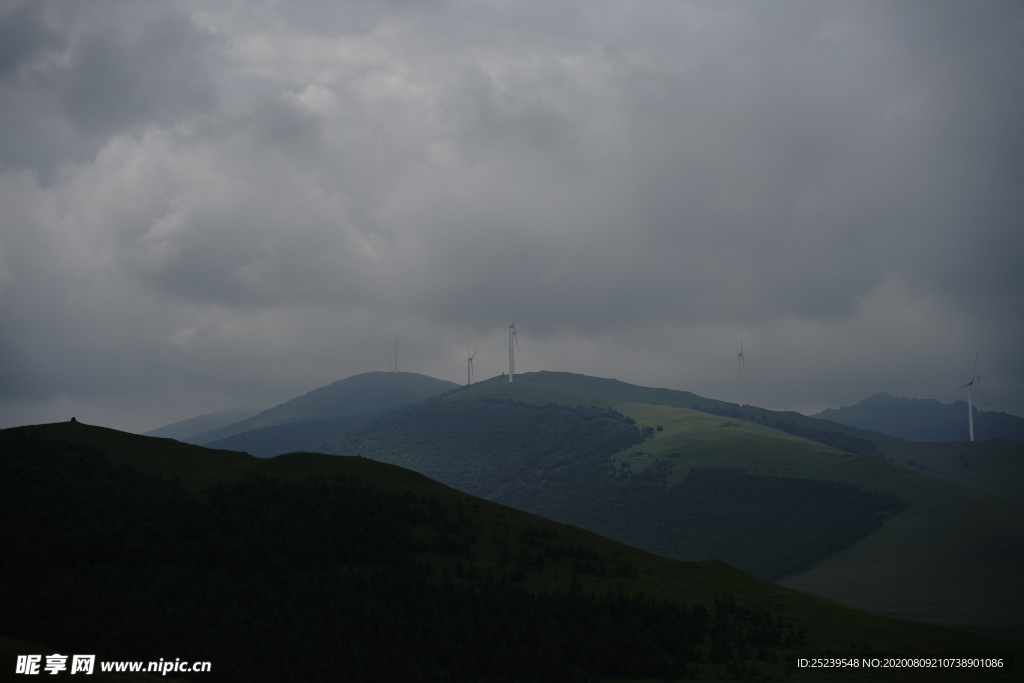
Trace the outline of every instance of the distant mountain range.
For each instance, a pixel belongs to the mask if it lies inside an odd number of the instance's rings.
[[[415,373],[368,372],[355,375],[314,390],[256,414],[254,410],[222,411],[179,422],[148,432],[147,436],[171,437],[184,442],[246,452],[263,457],[301,450],[313,450],[316,445],[337,434],[382,416],[394,409],[459,387],[454,383]]]
[[[143,435],[161,438],[170,438],[187,443],[200,444],[196,439],[197,436],[249,418],[257,413],[260,409],[243,407],[221,410],[186,419],[147,432]]]
[[[965,442],[969,440],[968,405],[963,401],[944,404],[932,399],[897,398],[885,393],[877,393],[852,406],[835,409],[830,408],[813,416],[819,418],[916,442]],[[976,412],[974,418],[975,440],[1000,439],[1024,443],[1024,418],[1005,413],[987,412]]]

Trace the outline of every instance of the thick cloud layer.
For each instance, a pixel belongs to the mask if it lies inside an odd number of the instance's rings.
[[[462,382],[466,346],[481,349],[474,362],[478,379],[507,370],[507,325],[515,318],[522,348],[516,370],[567,370],[737,400],[737,351],[744,336],[744,400],[767,407],[812,410],[853,403],[876,391],[946,401],[961,399],[976,353],[988,408],[1024,414],[1024,269],[1020,268],[1024,165],[1024,9],[1017,2],[749,2],[326,2],[22,2],[0,11],[0,426],[77,418],[135,431],[241,403],[271,404],[360,371],[387,369],[400,335],[400,368]]]

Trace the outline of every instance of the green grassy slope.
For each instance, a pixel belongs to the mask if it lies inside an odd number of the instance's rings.
[[[644,424],[662,424],[665,430],[643,445],[644,457],[631,459],[629,452],[616,456],[638,470],[666,458],[674,465],[669,481],[681,481],[692,467],[736,466],[754,473],[848,482],[872,490],[896,493],[908,501],[907,507],[866,538],[818,564],[811,571],[782,580],[784,584],[879,612],[1024,636],[1024,591],[1018,577],[1024,573],[1024,499],[984,491],[922,474],[918,469],[900,466],[869,457],[850,455],[793,437],[791,446],[776,432],[773,440],[756,439],[769,428],[684,409],[643,404],[622,404],[617,407]]]
[[[917,443],[876,432],[793,412],[773,411],[748,405],[736,410],[735,404],[702,397],[689,392],[642,387],[614,380],[559,372],[535,372],[517,376],[514,385],[498,378],[450,392],[450,399],[479,396],[514,399],[529,402],[545,403],[551,401],[579,405],[611,406],[634,417],[645,424],[655,424],[624,409],[626,404],[646,404],[705,410],[731,410],[743,415],[742,419],[728,418],[742,425],[757,424],[772,427],[778,419],[800,428],[832,433],[872,442],[888,461],[901,467],[914,469],[925,474],[982,490],[1024,497],[1024,445],[995,439],[983,442]]]
[[[962,442],[931,443],[925,442],[911,442],[895,439],[888,442],[878,439],[888,462],[934,477],[982,491],[1024,498],[1024,444],[994,439],[976,443]]]
[[[747,405],[738,410],[734,404],[701,397],[689,392],[641,387],[613,380],[558,372],[537,372],[517,376],[515,385],[498,378],[448,393],[449,400],[481,396],[505,398],[537,403],[556,402],[577,405],[611,406],[647,425],[657,424],[657,417],[643,415],[630,406],[639,404],[737,413],[740,418],[727,416],[725,420],[737,425],[726,449],[734,453],[744,449],[755,460],[760,460],[758,452],[777,451],[787,435],[773,428],[777,420],[792,424],[795,428],[835,434],[872,443],[881,456],[892,465],[983,491],[1013,496],[1024,497],[1024,444],[995,439],[976,443],[957,442],[941,443],[913,442],[883,434],[793,412],[773,411]],[[705,425],[720,425],[723,421],[680,412],[688,422],[677,424],[678,429],[689,430]],[[801,439],[805,446],[793,446],[803,452],[838,452],[833,448]],[[686,447],[697,451],[701,437],[696,431],[687,435],[696,442]],[[773,444],[756,441],[759,436],[773,439]],[[722,448],[723,443],[716,443],[715,450]],[[755,431],[744,428],[758,426]]]
[[[678,602],[714,605],[715,598],[728,593],[742,606],[768,611],[774,619],[782,619],[807,632],[807,641],[781,650],[775,662],[747,662],[747,672],[762,680],[866,680],[863,670],[826,672],[795,669],[785,663],[793,657],[821,655],[825,653],[869,655],[1009,655],[1022,662],[1024,642],[883,617],[757,579],[718,562],[677,562],[646,553],[574,527],[557,524],[455,491],[407,470],[361,458],[299,453],[262,460],[238,453],[215,451],[78,424],[63,423],[26,428],[43,438],[67,440],[100,448],[115,462],[124,463],[148,473],[178,478],[190,492],[203,492],[216,482],[236,480],[250,473],[298,481],[313,475],[349,477],[394,493],[435,496],[442,506],[464,523],[459,552],[428,552],[422,556],[436,567],[435,576],[506,571],[509,558],[546,558],[528,563],[521,581],[531,591],[570,590],[575,586],[597,595],[620,590]],[[1016,680],[1018,672],[1004,669],[987,671],[905,671],[879,680]],[[734,680],[744,678],[740,669],[705,662],[701,679]],[[589,571],[569,557],[556,557],[545,552],[555,546],[576,548],[591,566]],[[650,443],[672,442],[671,421],[665,418],[665,435]],[[275,651],[273,641],[254,644],[275,656],[290,656]],[[626,572],[614,571],[619,565],[631,568]],[[567,623],[566,628],[591,628]],[[594,571],[594,566],[606,567],[607,571]]]

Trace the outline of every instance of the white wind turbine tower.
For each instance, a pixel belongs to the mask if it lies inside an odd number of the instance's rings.
[[[980,391],[974,383],[978,377],[976,373],[977,369],[977,358],[978,354],[976,354],[975,362],[971,380],[957,389],[967,389],[968,397],[969,431],[970,441],[975,442],[974,434],[972,394],[976,391],[980,399],[987,404],[987,400],[981,395]]]
[[[745,359],[743,351],[743,347],[742,334],[740,336],[740,350],[737,355],[738,363],[738,374],[739,394],[738,407],[742,407],[743,403],[742,398],[742,391],[743,371],[745,367]]]
[[[474,377],[473,366],[473,359],[477,353],[479,349],[475,350],[471,355],[468,348],[466,346],[467,358],[467,386],[473,384]]]
[[[515,368],[515,352],[519,347],[517,335],[516,333],[515,322],[508,326],[509,332],[509,381],[511,384],[514,380]]]

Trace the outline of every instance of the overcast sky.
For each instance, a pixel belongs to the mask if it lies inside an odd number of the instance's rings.
[[[1016,1],[559,1],[209,0],[204,2],[3,0],[0,4],[0,427],[77,419],[141,432],[201,413],[246,404],[266,407],[356,373],[389,369],[399,336],[399,368],[464,383],[468,345],[479,380],[507,371],[507,325],[515,319],[521,348],[516,371],[563,370],[737,401],[737,355],[743,335],[745,402],[811,412],[854,403],[876,392],[948,402],[964,398],[976,352],[987,408],[1024,415],[1024,4]]]

